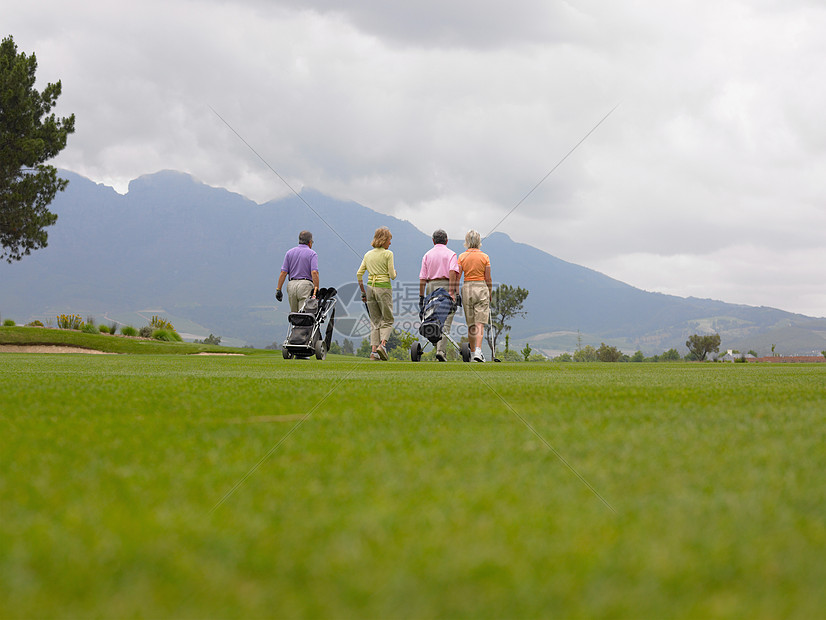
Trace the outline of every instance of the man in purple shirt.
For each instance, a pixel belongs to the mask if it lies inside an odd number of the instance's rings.
[[[454,299],[460,275],[456,254],[446,246],[448,239],[447,233],[440,228],[433,233],[432,238],[434,246],[423,256],[419,279],[420,307],[423,302],[424,297],[440,287],[445,288]],[[447,338],[443,336],[436,347],[436,359],[441,362],[446,361],[445,349]],[[454,314],[452,311],[444,322],[444,332],[449,333]]]
[[[285,279],[289,276],[289,281],[287,285],[287,291],[291,312],[298,312],[306,299],[317,294],[319,286],[318,261],[316,252],[312,250],[313,241],[312,232],[304,230],[299,235],[299,245],[287,251],[282,266],[277,285],[276,300],[280,302],[283,298],[282,289]]]

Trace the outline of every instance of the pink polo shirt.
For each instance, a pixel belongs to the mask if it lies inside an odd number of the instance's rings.
[[[444,244],[436,244],[423,257],[419,280],[449,279],[450,271],[460,273],[457,261],[457,255]]]

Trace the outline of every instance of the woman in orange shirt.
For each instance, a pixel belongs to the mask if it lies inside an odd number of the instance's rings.
[[[492,295],[491,267],[489,256],[480,250],[481,234],[475,230],[471,230],[466,234],[464,246],[468,249],[458,257],[458,264],[461,272],[464,276],[464,283],[462,287],[462,302],[468,327],[469,343],[474,361],[485,362],[481,347],[484,334],[484,326],[490,321],[490,302]]]

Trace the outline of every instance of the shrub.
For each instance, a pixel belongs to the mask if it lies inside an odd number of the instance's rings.
[[[109,332],[113,335],[117,334],[118,328],[118,324],[117,322],[113,322],[109,327]]]
[[[138,331],[138,335],[143,338],[152,338],[153,333],[154,329],[150,326],[142,326]]]
[[[121,328],[121,334],[125,336],[129,336],[133,337],[138,335],[138,330],[130,325],[126,325]]]
[[[81,328],[81,332],[86,333],[95,334],[100,333],[97,327],[92,323],[85,323]]]
[[[156,340],[159,340],[169,342],[179,342],[183,339],[174,330],[164,329],[155,329],[152,333],[151,337]]]
[[[176,331],[173,325],[167,320],[157,316],[158,315],[153,315],[150,321],[150,326],[156,329],[166,330],[171,331]]]
[[[100,333],[105,334],[111,333],[110,332],[109,328],[106,324],[101,324],[98,328]]]
[[[91,316],[87,316],[86,323],[86,324],[91,325],[96,325],[96,321],[95,317]]]
[[[660,357],[660,361],[680,361],[680,354],[676,349],[672,348],[663,353]]]
[[[57,324],[58,328],[62,329],[79,330],[83,326],[83,322],[80,316],[75,314],[71,315],[62,314],[57,316]]]
[[[587,345],[583,348],[578,350],[574,353],[573,358],[574,362],[590,362],[597,361],[597,353],[595,348],[591,345]]]
[[[37,320],[34,320],[27,324],[27,326],[32,327],[44,327],[44,325],[41,321]]]
[[[214,336],[211,332],[208,337],[203,340],[203,344],[214,345],[220,345],[221,341],[221,336]]]
[[[623,354],[616,347],[607,345],[603,342],[596,352],[597,359],[602,362],[617,362],[621,360]]]
[[[3,322],[3,326],[8,327],[12,327],[16,326],[16,322],[12,319],[5,319]]]
[[[516,351],[509,349],[499,353],[499,358],[506,362],[524,362],[524,356]]]

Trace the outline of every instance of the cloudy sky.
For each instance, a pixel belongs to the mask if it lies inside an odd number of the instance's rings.
[[[262,202],[290,192],[214,113],[218,112],[293,188],[310,187],[408,220],[427,233],[440,226],[457,238],[472,226],[487,235],[494,228],[570,262],[584,265],[646,290],[774,307],[826,317],[826,5],[820,0],[508,0],[420,0],[401,4],[382,0],[146,0],[136,3],[89,0],[82,3],[30,0],[4,12],[2,36],[12,34],[20,50],[38,55],[38,88],[59,78],[64,85],[58,113],[76,113],[76,131],[55,163],[124,192],[131,178],[171,168]],[[500,225],[500,220],[599,123],[599,127]]]

